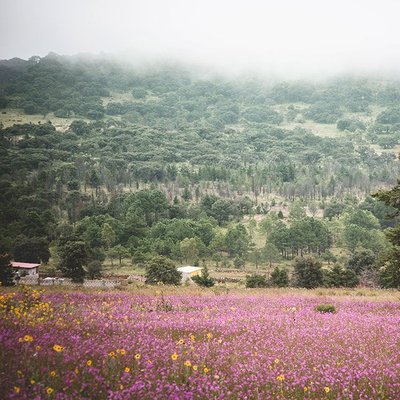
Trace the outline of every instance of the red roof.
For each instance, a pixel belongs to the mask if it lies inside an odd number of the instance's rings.
[[[20,268],[29,269],[35,268],[40,266],[40,264],[27,263],[19,262],[11,262],[12,266],[12,267],[16,268]]]

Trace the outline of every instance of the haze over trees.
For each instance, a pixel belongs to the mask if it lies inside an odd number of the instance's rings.
[[[397,245],[393,234],[384,235],[383,230],[396,224],[392,213],[398,203],[379,196],[380,202],[369,194],[395,185],[399,174],[399,163],[396,155],[400,137],[400,82],[345,77],[319,82],[280,82],[257,79],[225,79],[197,74],[181,66],[161,65],[143,71],[103,58],[86,58],[63,57],[52,53],[43,58],[19,62],[18,69],[3,62],[0,66],[0,104],[3,119],[16,110],[22,115],[21,123],[3,124],[0,130],[0,253],[9,253],[20,261],[48,263],[51,248],[58,253],[60,271],[80,282],[88,270],[92,276],[99,276],[99,262],[106,260],[117,266],[127,257],[140,266],[162,257],[167,267],[169,262],[197,264],[205,258],[242,268],[248,263],[272,269],[274,264],[297,257],[309,256],[327,261],[330,268],[329,285],[352,279],[375,266],[379,257],[389,270],[391,255]],[[277,286],[287,283],[286,270],[277,268],[272,278]],[[334,265],[336,258],[334,254],[342,254],[342,269]],[[23,123],[32,115],[40,118],[40,123]],[[325,280],[316,273],[316,283],[323,284]],[[253,239],[262,232],[262,245]]]

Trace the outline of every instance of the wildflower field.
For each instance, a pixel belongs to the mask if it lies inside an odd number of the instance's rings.
[[[389,301],[341,296],[321,297],[289,292],[276,295],[264,295],[257,292],[216,295],[213,291],[205,291],[201,294],[175,293],[171,294],[122,292],[41,291],[25,289],[0,292],[0,392],[5,399],[232,399],[400,399],[400,302],[398,298]],[[335,313],[319,312],[315,309],[323,300],[337,308]]]

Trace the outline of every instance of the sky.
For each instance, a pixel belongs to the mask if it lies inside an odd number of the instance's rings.
[[[44,56],[50,52],[68,55],[80,53],[106,53],[134,62],[161,60],[186,62],[229,72],[253,71],[298,76],[305,75],[309,76],[350,72],[395,72],[400,69],[400,0],[192,0],[0,0],[0,59],[18,57],[26,59],[33,55]]]

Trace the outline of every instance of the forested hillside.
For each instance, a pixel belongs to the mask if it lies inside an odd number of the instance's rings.
[[[226,78],[174,65],[163,65],[141,68],[98,57],[66,57],[50,54],[44,58],[34,57],[27,61],[17,59],[0,62],[0,106],[1,110],[0,151],[0,251],[10,253],[19,261],[49,261],[51,243],[61,253],[66,247],[82,255],[82,266],[97,260],[132,258],[134,263],[141,263],[159,254],[188,264],[203,259],[239,267],[249,262],[257,266],[309,253],[323,258],[327,262],[338,260],[348,266],[354,255],[369,258],[370,265],[391,246],[381,230],[394,223],[387,216],[392,210],[369,196],[381,188],[394,186],[400,173],[397,153],[400,140],[400,83],[396,81],[346,77],[320,82],[281,82],[258,78]]]

